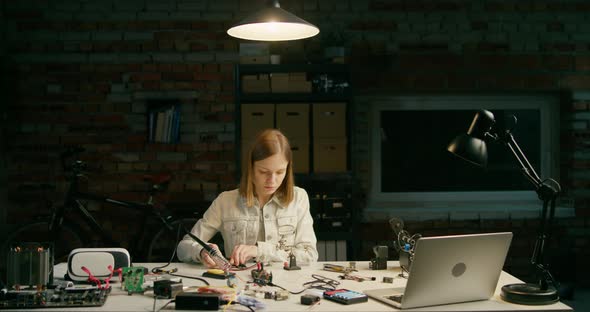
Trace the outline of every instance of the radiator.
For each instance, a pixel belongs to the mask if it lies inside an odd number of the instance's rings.
[[[318,261],[347,261],[347,240],[318,240],[317,243],[317,248],[319,256]]]

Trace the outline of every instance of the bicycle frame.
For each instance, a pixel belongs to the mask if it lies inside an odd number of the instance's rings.
[[[167,229],[173,230],[167,219],[158,212],[153,203],[153,198],[160,185],[152,180],[152,189],[145,193],[149,193],[149,197],[146,203],[133,202],[129,201],[113,199],[108,196],[79,191],[79,178],[82,177],[81,170],[82,162],[76,161],[75,165],[72,170],[72,176],[68,178],[69,186],[63,206],[57,206],[53,211],[49,228],[50,237],[52,241],[56,241],[62,224],[66,216],[66,211],[69,209],[77,210],[80,214],[83,220],[90,228],[93,233],[98,233],[102,242],[115,246],[119,246],[122,244],[114,239],[113,236],[108,234],[82,201],[87,200],[95,202],[111,204],[139,211],[143,216],[137,238],[139,244],[135,244],[133,250],[138,247],[141,247],[142,239],[146,238],[147,219],[150,215],[156,217]],[[165,178],[163,183],[166,183],[169,178]],[[133,255],[135,253],[130,250]]]
[[[81,201],[86,200],[117,205],[128,208],[144,212],[143,213],[146,218],[149,214],[145,212],[145,209],[150,209],[151,214],[157,215],[152,204],[144,204],[132,202],[117,200],[104,196],[95,194],[80,192],[76,189],[70,189],[66,197],[66,201],[63,206],[58,206],[53,213],[52,220],[50,227],[50,231],[53,240],[57,237],[61,223],[62,223],[65,217],[65,212],[68,208],[78,210],[83,218],[86,224],[90,226],[91,230],[100,235],[105,242],[116,245],[119,244],[112,236],[108,234],[92,214]],[[145,222],[142,222],[142,227],[139,232],[143,234]]]

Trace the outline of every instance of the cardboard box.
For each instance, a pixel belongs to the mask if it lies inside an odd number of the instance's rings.
[[[273,73],[270,75],[271,83],[271,92],[274,93],[284,93],[289,92],[289,74],[287,73]]]
[[[288,86],[288,92],[295,93],[311,93],[312,89],[312,84],[310,81],[300,80],[290,80]]]
[[[270,64],[270,55],[257,55],[255,56],[240,56],[240,64]]]
[[[262,130],[269,128],[274,128],[274,112],[275,104],[241,104],[241,134],[242,140],[250,141]]]
[[[270,45],[267,43],[257,43],[247,42],[243,42],[239,44],[239,55],[242,56],[251,56],[270,55]]]
[[[242,76],[242,91],[245,93],[266,93],[270,92],[270,82],[268,74],[261,74],[259,75],[246,75]]]
[[[317,173],[326,173],[343,172],[347,171],[347,143],[346,138],[342,138],[338,139],[314,139],[313,148],[313,170]]]
[[[313,135],[314,139],[321,138],[342,138],[346,137],[346,103],[313,103]]]
[[[309,104],[303,103],[281,103],[276,105],[276,128],[281,130],[290,140],[298,139],[299,140],[309,140]]]
[[[289,139],[291,147],[292,154],[293,160],[293,167],[294,173],[299,173],[308,174],[310,170],[310,145],[309,140],[297,139]]]

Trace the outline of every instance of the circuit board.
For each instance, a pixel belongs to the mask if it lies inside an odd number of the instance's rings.
[[[66,287],[56,286],[58,287],[41,290],[34,289],[8,290],[0,291],[0,309],[21,309],[44,308],[58,308],[81,307],[90,307],[103,306],[111,289],[102,289],[95,286],[80,286]]]
[[[142,267],[123,267],[122,270],[123,283],[123,287],[129,294],[136,293],[144,293],[143,285],[146,268]]]

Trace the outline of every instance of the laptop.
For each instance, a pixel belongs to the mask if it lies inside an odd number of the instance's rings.
[[[369,297],[400,309],[483,300],[491,298],[495,291],[512,238],[512,232],[425,237],[418,239],[415,246],[414,255],[406,285],[402,288],[394,288],[367,290],[363,291]]]

